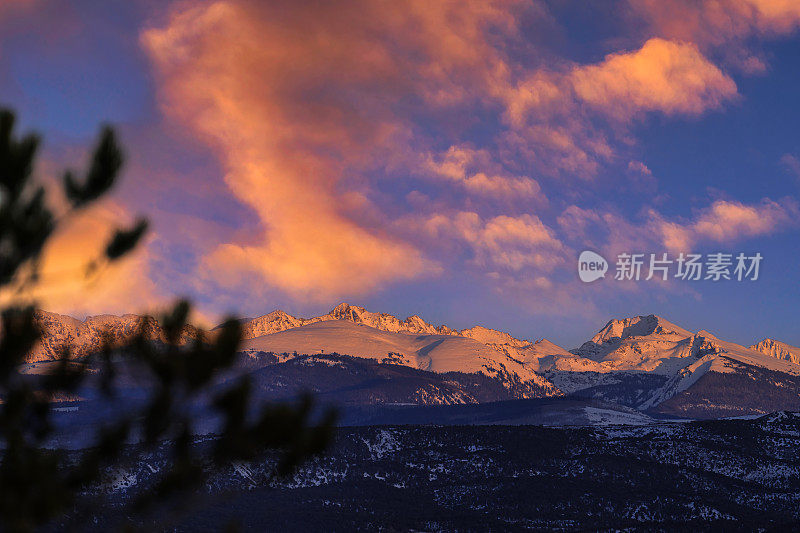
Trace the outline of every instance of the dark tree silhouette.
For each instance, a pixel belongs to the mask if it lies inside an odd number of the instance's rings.
[[[206,474],[204,460],[224,465],[228,461],[254,459],[270,449],[279,454],[275,475],[286,475],[307,458],[324,451],[332,437],[336,413],[327,412],[312,426],[312,401],[307,397],[295,404],[255,405],[247,376],[232,381],[233,385],[222,384],[214,377],[234,364],[241,337],[239,322],[231,318],[211,334],[187,326],[190,304],[181,300],[159,323],[164,338],[158,343],[144,333],[149,321],[143,321],[140,332],[122,345],[108,342],[96,353],[76,360],[67,346],[51,372],[36,381],[19,370],[42,333],[37,327],[34,304],[20,298],[0,311],[0,447],[0,520],[6,530],[27,531],[73,514],[80,493],[101,479],[103,468],[119,460],[133,438],[142,446],[169,446],[172,460],[153,490],[133,501],[126,514],[144,513],[154,501],[161,505],[201,484]],[[0,289],[20,295],[37,284],[42,251],[59,223],[104,198],[117,182],[124,158],[112,128],[104,127],[84,176],[67,170],[63,177],[63,189],[69,205],[67,214],[57,217],[48,204],[46,187],[36,183],[32,174],[40,141],[35,135],[15,136],[15,118],[11,111],[0,110]],[[134,365],[148,375],[150,393],[142,409],[122,412],[98,430],[94,444],[67,460],[67,451],[53,446],[52,399],[75,393],[89,379],[100,379],[99,390],[110,399],[116,394],[115,379]],[[122,258],[134,250],[147,231],[147,220],[141,219],[130,228],[118,229],[105,247],[102,258],[87,258],[87,273]],[[211,444],[210,453],[201,458],[192,443],[199,418],[211,414],[219,418],[221,429]],[[189,408],[201,398],[208,399],[206,411]],[[191,343],[179,342],[188,327],[193,332]],[[89,369],[100,369],[99,378],[90,378]]]

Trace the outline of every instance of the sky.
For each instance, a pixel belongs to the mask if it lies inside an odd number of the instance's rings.
[[[194,301],[197,321],[211,325],[228,313],[251,317],[279,308],[298,316],[316,316],[345,301],[402,317],[417,313],[429,322],[460,328],[480,324],[530,339],[547,338],[570,349],[588,339],[610,319],[653,313],[682,326],[748,345],[768,336],[800,346],[795,312],[800,301],[800,203],[800,99],[800,4],[792,0],[426,1],[103,1],[7,0],[0,4],[0,104],[17,111],[19,132],[37,131],[45,140],[36,177],[51,186],[51,203],[63,203],[54,184],[65,167],[82,169],[102,124],[114,125],[128,156],[121,182],[107,201],[64,220],[44,259],[41,284],[33,295],[44,309],[75,315],[153,311],[182,296]],[[762,255],[758,280],[741,280],[613,279],[619,254],[703,254]],[[133,256],[87,280],[83,267],[113,230],[142,214],[151,219],[151,233]],[[605,278],[586,284],[577,277],[578,254],[585,249],[600,253],[610,264]]]

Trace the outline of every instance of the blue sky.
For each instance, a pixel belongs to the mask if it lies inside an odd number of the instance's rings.
[[[53,265],[77,261],[58,250],[85,250],[115,223],[145,212],[153,221],[153,234],[135,259],[106,273],[108,280],[86,287],[56,280],[37,295],[45,307],[78,315],[153,309],[180,295],[194,299],[204,320],[212,322],[228,311],[253,316],[279,307],[298,315],[319,315],[343,300],[402,316],[418,314],[429,321],[462,328],[479,323],[528,338],[546,337],[571,349],[589,337],[610,318],[655,313],[691,330],[703,329],[746,345],[768,336],[800,345],[794,312],[800,300],[797,201],[800,184],[800,142],[796,135],[800,9],[752,0],[726,0],[722,13],[709,2],[616,2],[612,3],[528,2],[440,4],[345,2],[336,9],[296,2],[78,2],[67,5],[43,1],[12,2],[0,10],[0,103],[17,110],[22,129],[39,131],[46,139],[42,175],[82,163],[100,124],[110,122],[119,129],[130,159],[124,179],[111,201],[67,228],[47,260]],[[613,261],[617,253],[760,252],[764,257],[758,282],[578,282],[576,258],[583,248],[597,250]]]

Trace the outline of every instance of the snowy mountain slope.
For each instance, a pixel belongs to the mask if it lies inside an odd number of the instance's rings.
[[[700,364],[709,367],[684,378],[681,383],[690,380],[690,384],[681,387],[673,394],[649,407],[648,412],[694,418],[711,418],[763,414],[782,409],[800,410],[800,374],[781,372],[761,366],[750,365],[740,360],[721,355],[712,361],[705,361]],[[724,368],[714,368],[718,365],[724,365]]]
[[[766,355],[757,350],[719,339],[709,332],[702,330],[694,334],[656,315],[647,315],[611,321],[590,340],[571,352],[575,358],[559,357],[548,370],[608,372],[650,372],[673,377],[678,371],[686,368],[705,356],[715,356],[723,354],[728,358],[777,371],[792,373],[800,372],[800,367],[794,363]],[[713,364],[713,371],[724,372],[726,367],[722,361]]]
[[[141,330],[147,339],[155,341],[165,341],[164,335],[157,321],[151,317],[129,314],[121,316],[105,315],[91,316],[82,321],[69,316],[37,310],[34,316],[35,321],[42,332],[42,337],[30,354],[28,362],[48,361],[57,359],[65,348],[70,347],[71,357],[80,358],[97,351],[103,346],[104,341],[108,341],[112,346],[121,344],[131,339]],[[198,329],[187,325],[182,333],[180,342],[185,343],[195,338],[198,334]]]
[[[414,315],[402,320],[390,314],[369,312],[362,307],[341,303],[325,315],[311,318],[298,318],[279,310],[242,322],[244,340],[321,322],[346,321],[367,326],[384,332],[447,336],[472,339],[501,354],[492,356],[504,365],[509,365],[524,379],[534,379],[543,384],[545,381],[538,373],[541,361],[548,361],[555,356],[573,357],[569,352],[545,339],[534,342],[518,339],[508,333],[477,325],[473,327],[460,330],[453,329],[445,325],[435,326]],[[454,366],[469,368],[475,368],[474,363],[459,362]],[[447,342],[448,349],[458,343]],[[313,349],[312,345],[303,349]],[[357,351],[357,346],[349,349]]]
[[[298,390],[313,391],[317,402],[342,406],[389,406],[400,409],[415,405],[439,405],[470,404],[552,396],[551,391],[540,387],[532,381],[505,381],[480,373],[468,374],[457,372],[431,372],[404,365],[384,363],[372,358],[359,358],[343,355],[318,354],[309,356],[299,355],[274,364],[265,365],[248,374],[252,384],[255,398],[268,401],[293,400]],[[363,413],[369,413],[372,409],[366,409]]]
[[[565,363],[578,364],[581,371],[591,370],[597,372],[626,371],[643,371],[669,375],[688,365],[702,348],[702,340],[686,330],[654,315],[649,315],[609,321],[590,341],[571,351],[579,359],[568,359],[556,368],[564,370],[571,370]],[[592,366],[591,361],[598,363]]]
[[[518,339],[504,332],[480,326],[460,330],[429,324],[417,315],[402,320],[389,314],[368,312],[362,307],[340,304],[323,316],[299,319],[280,310],[241,322],[244,330],[243,365],[250,371],[291,360],[295,353],[312,355],[333,352],[440,374],[456,372],[486,376],[510,390],[525,390],[516,386],[531,383],[539,396],[568,394],[615,403],[642,410],[674,409],[678,412],[745,412],[779,408],[795,396],[800,397],[800,363],[800,349],[768,338],[750,348],[723,340],[704,330],[694,333],[653,314],[608,321],[588,342],[569,352],[545,339],[534,342]],[[130,339],[141,327],[151,341],[163,340],[163,333],[155,319],[135,315],[90,317],[83,321],[67,316],[39,311],[35,318],[45,334],[30,357],[31,362],[55,360],[64,346],[71,346],[73,357],[81,357],[99,349],[106,337],[114,344]],[[758,391],[761,398],[731,395],[725,387],[741,387],[745,384]],[[195,338],[200,332],[187,326],[181,342]],[[308,365],[328,363],[308,359]],[[722,398],[727,398],[726,410],[721,410]],[[702,408],[695,406],[691,402],[701,402]]]
[[[550,383],[524,364],[476,340],[460,336],[432,334],[415,334],[387,331],[346,320],[325,320],[244,341],[242,348],[244,352],[270,352],[278,354],[303,354],[336,353],[391,362],[423,370],[441,373],[449,372],[480,373],[506,381],[531,381],[555,394],[560,393]]]
[[[325,315],[311,318],[297,318],[278,309],[266,315],[242,321],[243,339],[249,339],[319,322],[338,320],[344,320],[389,332],[400,332],[416,334],[443,335],[466,337],[494,347],[503,346],[529,349],[531,353],[538,353],[549,356],[553,353],[567,353],[563,349],[544,339],[535,343],[526,340],[518,339],[508,333],[484,327],[479,325],[461,330],[453,329],[445,325],[435,326],[428,323],[417,315],[413,315],[403,320],[389,314],[371,312],[362,307],[341,303]]]
[[[679,339],[691,336],[690,332],[656,315],[649,315],[645,316],[639,316],[617,320],[611,320],[592,338],[591,342],[597,344],[612,345],[623,339],[634,337],[657,336],[670,339]]]
[[[415,315],[402,320],[389,314],[369,312],[362,307],[341,303],[325,315],[309,318],[299,318],[288,314],[281,310],[277,310],[265,315],[242,321],[243,339],[249,339],[319,322],[343,320],[372,327],[381,330],[391,332],[402,332],[422,334],[439,334],[446,335],[458,334],[446,326],[435,327]]]
[[[285,361],[291,357],[258,357],[262,352],[315,354],[333,352],[397,364],[440,374],[459,372],[468,374],[479,373],[492,379],[507,390],[538,395],[561,395],[560,391],[547,380],[535,372],[536,366],[525,363],[537,360],[541,354],[568,353],[545,340],[534,343],[519,340],[506,333],[479,326],[463,330],[464,336],[446,326],[432,326],[417,316],[401,320],[384,313],[371,313],[360,307],[341,304],[325,315],[309,319],[297,318],[279,310],[243,323],[245,341],[243,353],[257,356],[244,359],[244,366],[254,368]],[[36,316],[44,335],[28,362],[33,363],[55,360],[65,346],[70,346],[73,357],[82,357],[100,349],[106,337],[115,345],[130,340],[142,327],[147,337],[155,341],[163,340],[161,329],[154,319],[135,315],[90,317],[83,321],[55,313],[39,312]],[[194,338],[199,332],[188,327],[183,341]]]
[[[495,343],[489,343],[487,345],[513,359],[522,363],[527,367],[536,372],[541,372],[546,369],[551,368],[559,361],[565,358],[575,358],[575,356],[564,349],[545,339],[542,339],[535,342],[521,345],[512,343],[499,344]]]
[[[505,345],[520,348],[532,345],[529,341],[522,340],[514,338],[510,334],[481,326],[474,326],[474,327],[462,330],[458,332],[452,332],[449,334],[457,334],[461,336],[473,339],[485,344],[496,345]]]
[[[769,338],[766,338],[758,343],[750,346],[750,349],[754,350],[769,356],[788,361],[796,364],[800,364],[800,348]]]
[[[730,342],[719,339],[711,333],[702,330],[694,334],[658,316],[650,315],[611,321],[590,340],[579,348],[572,351],[573,357],[555,357],[548,364],[539,366],[546,377],[564,392],[619,402],[644,410],[652,409],[678,395],[686,396],[708,374],[729,375],[728,382],[740,382],[739,375],[764,376],[773,373],[790,376],[800,375],[800,365]],[[707,410],[714,412],[714,393],[705,398]],[[747,410],[747,405],[725,407],[735,413],[739,409]],[[751,403],[754,407],[759,402],[754,399]]]
[[[783,359],[779,359],[756,350],[739,345],[735,343],[714,338],[711,342],[715,345],[720,347],[721,352],[726,358],[750,365],[768,369],[773,371],[796,375],[800,375],[800,365],[789,360]],[[711,370],[720,371],[714,368]]]

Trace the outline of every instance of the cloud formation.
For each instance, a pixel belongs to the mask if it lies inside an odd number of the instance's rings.
[[[150,265],[151,257],[147,245],[141,245],[126,257],[109,264],[103,264],[95,271],[87,273],[89,263],[103,257],[105,247],[116,228],[132,219],[127,213],[125,207],[115,202],[108,201],[65,218],[45,248],[40,267],[39,282],[21,295],[33,300],[41,307],[50,311],[80,315],[107,313],[124,313],[133,310],[150,310],[165,303],[163,291],[158,290],[151,279]],[[0,301],[6,302],[15,300],[19,295],[7,291],[0,294]]]
[[[402,151],[408,142],[408,130],[381,101],[398,94],[392,84],[406,85],[387,46],[370,48],[367,36],[370,4],[346,10],[330,5],[313,11],[293,4],[260,6],[255,3],[218,2],[174,12],[165,28],[147,31],[142,38],[160,76],[163,105],[168,114],[186,123],[215,149],[226,168],[225,180],[236,196],[260,216],[266,231],[258,243],[225,243],[208,257],[207,265],[222,275],[238,271],[260,272],[267,281],[296,294],[329,296],[341,293],[367,292],[385,281],[411,278],[437,268],[417,250],[386,233],[380,226],[360,223],[359,217],[375,209],[362,180],[364,169],[392,162],[394,148]],[[442,61],[456,69],[461,59],[457,42],[443,41]],[[396,13],[395,32],[413,21],[413,14]],[[435,100],[444,96],[436,93],[424,95]],[[444,71],[431,74],[445,81]]]
[[[387,283],[438,273],[445,258],[397,228],[417,217],[414,227],[437,219],[436,212],[457,212],[446,235],[473,248],[474,264],[513,270],[521,265],[541,268],[553,251],[563,249],[557,234],[546,228],[536,212],[549,206],[547,196],[529,171],[589,178],[617,155],[616,141],[631,123],[649,113],[694,116],[720,107],[737,95],[736,84],[690,43],[651,38],[634,50],[611,53],[595,64],[568,64],[555,68],[513,61],[510,51],[525,41],[518,14],[546,19],[546,10],[539,5],[510,1],[459,4],[415,2],[351,2],[334,6],[290,2],[264,3],[232,0],[207,3],[178,3],[164,23],[142,33],[142,42],[156,70],[160,103],[168,116],[186,125],[215,151],[226,170],[225,181],[237,198],[260,217],[262,235],[247,242],[223,242],[205,258],[205,267],[223,277],[257,273],[269,283],[296,295],[326,297],[370,291]],[[413,205],[393,205],[382,186],[404,188],[409,175],[431,180],[431,185],[459,188],[475,211],[464,211],[436,191],[407,191],[412,196],[438,195],[432,212],[416,212]],[[503,127],[488,146],[468,142],[470,124],[459,125],[456,115],[494,108]],[[456,127],[439,138],[420,124],[434,116]],[[502,207],[526,201],[526,212]],[[643,163],[634,169],[647,178],[649,171]],[[500,245],[508,245],[516,251],[503,252]]]
[[[484,271],[496,277],[502,271],[518,272],[533,269],[540,273],[547,273],[565,262],[566,250],[551,228],[547,227],[536,215],[523,215],[516,217],[501,215],[484,220],[475,212],[460,212],[446,215],[442,214],[433,216],[424,222],[424,230],[433,239],[453,239],[466,245],[470,251],[472,263],[480,267]]]
[[[694,43],[705,51],[712,51],[724,58],[725,62],[747,73],[763,73],[768,66],[760,51],[752,46],[751,38],[783,36],[796,30],[800,25],[800,4],[792,0],[627,0],[635,16],[644,19],[648,25],[648,31],[664,38]]]
[[[718,111],[741,99],[731,72],[750,61],[749,73],[761,59],[743,44],[752,35],[785,34],[797,26],[793,4],[738,0],[628,2],[629,16],[645,21],[643,35],[624,35],[619,44],[588,63],[559,57],[536,42],[530,24],[556,25],[544,4],[516,1],[454,3],[405,0],[383,3],[357,0],[335,4],[222,0],[211,2],[179,2],[140,36],[155,73],[157,96],[167,119],[182,126],[211,149],[223,168],[225,184],[246,210],[255,214],[260,226],[225,236],[215,234],[194,276],[221,284],[267,285],[308,301],[368,293],[398,282],[438,275],[454,268],[490,278],[500,287],[518,287],[570,296],[569,283],[557,275],[578,244],[602,245],[617,252],[666,246],[669,250],[767,235],[787,227],[794,209],[790,201],[747,203],[717,201],[689,216],[664,216],[656,209],[658,180],[636,148],[636,129],[651,116],[679,120]],[[598,205],[598,195],[620,185],[649,196],[636,214],[624,206]],[[685,26],[667,9],[666,4],[688,17]]]
[[[423,167],[435,176],[461,185],[470,193],[480,196],[498,199],[534,201],[540,205],[546,202],[540,186],[536,180],[521,176],[513,176],[507,175],[500,165],[494,162],[490,153],[484,149],[479,150],[466,146],[451,146],[447,151],[436,156],[429,155]]]
[[[569,81],[578,99],[617,120],[628,121],[644,112],[658,111],[668,115],[680,114],[697,115],[711,109],[717,109],[736,94],[736,84],[702,55],[694,45],[651,38],[637,51],[609,54],[600,64],[577,67],[570,72]]]
[[[765,236],[797,226],[800,212],[797,201],[788,197],[775,201],[765,197],[760,202],[748,204],[732,200],[716,200],[707,207],[698,210],[688,219],[666,217],[653,208],[646,211],[640,220],[630,220],[616,210],[582,208],[575,205],[569,206],[558,219],[558,225],[568,238],[585,246],[599,247],[613,255],[623,252],[629,253],[651,251],[688,252],[695,251],[700,246],[728,245],[751,238]]]
[[[655,212],[651,212],[651,223],[657,233],[661,235],[663,245],[670,251],[690,251],[699,243],[727,244],[748,238],[763,236],[788,227],[796,226],[800,210],[796,201],[789,199],[775,201],[765,198],[760,203],[748,205],[736,201],[718,200],[712,203],[708,208],[701,210],[693,220],[685,223],[665,220]]]
[[[600,63],[584,65],[574,65],[563,71],[538,71],[524,79],[508,95],[505,117],[513,130],[509,138],[521,154],[533,160],[540,159],[552,170],[586,177],[594,176],[602,163],[615,156],[610,136],[646,114],[656,112],[666,115],[697,115],[719,108],[738,94],[733,80],[707,59],[693,44],[672,42],[659,38],[648,39],[638,50],[608,54]],[[605,128],[596,126],[598,117],[605,122]]]

